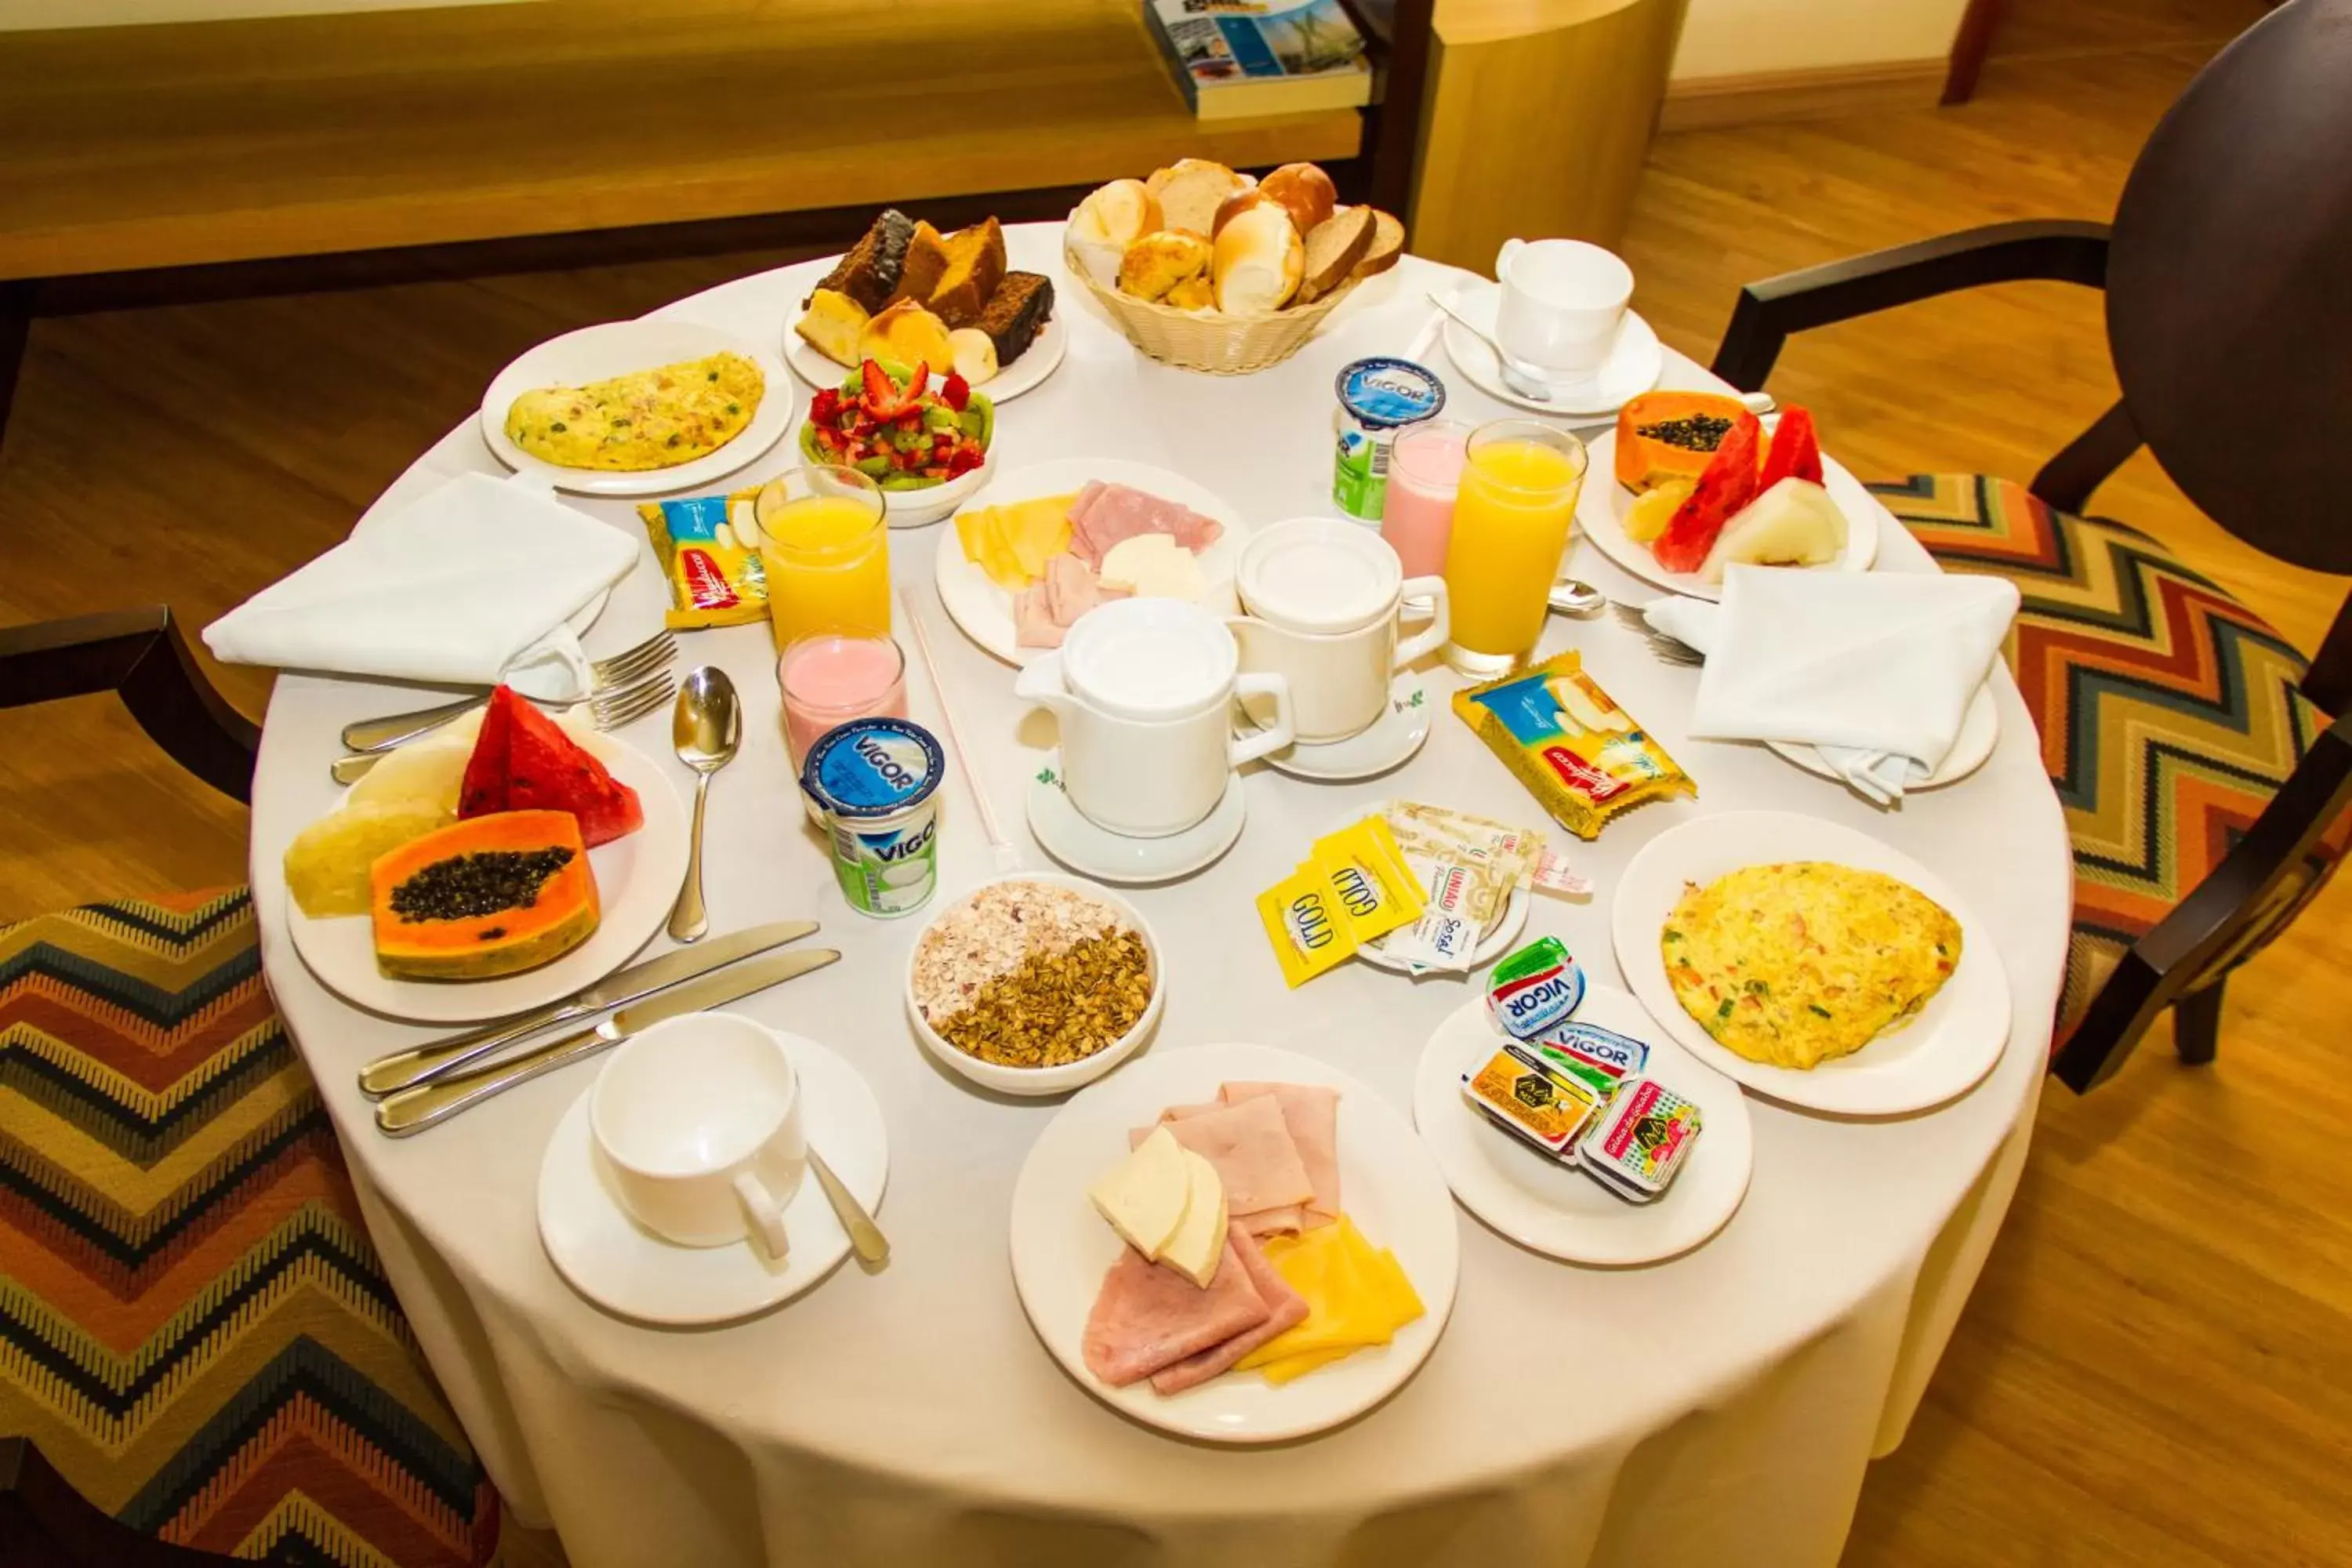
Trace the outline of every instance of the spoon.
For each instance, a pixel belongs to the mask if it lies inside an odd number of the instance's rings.
[[[1495,338],[1469,320],[1450,302],[1433,291],[1427,294],[1428,300],[1494,352],[1505,384],[1517,395],[1533,402],[1549,403],[1551,399],[1547,377],[1542,370],[1508,353]]]
[[[861,1262],[876,1266],[886,1263],[889,1256],[889,1243],[863,1206],[840,1181],[813,1145],[806,1150],[810,1167],[848,1237]]]
[[[1552,585],[1549,597],[1549,610],[1573,616],[1587,616],[1598,614],[1607,607],[1609,601],[1602,592],[1590,584],[1575,579],[1561,579]]]
[[[740,742],[740,714],[735,689],[723,670],[706,665],[693,670],[679,686],[673,718],[673,743],[677,755],[698,776],[693,812],[688,868],[667,930],[677,942],[692,942],[706,934],[709,924],[702,889],[702,841],[706,798],[710,775],[734,758]]]

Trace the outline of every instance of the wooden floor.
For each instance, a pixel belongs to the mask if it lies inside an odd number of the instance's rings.
[[[2352,1561],[2352,1169],[2339,1153],[2352,1103],[2343,1047],[2352,990],[2352,879],[2341,879],[2290,935],[2232,982],[2219,1068],[2179,1070],[2162,1037],[2088,1100],[2052,1089],[2014,1213],[1906,1447],[1873,1470],[1846,1561],[1854,1568],[2341,1564]],[[533,341],[778,260],[765,254],[93,316],[40,323],[0,466],[0,620],[168,599],[195,626],[331,542],[411,457],[471,408],[487,376]],[[2248,0],[2021,0],[1972,104],[1957,110],[1674,135],[1655,147],[1626,250],[1642,281],[1638,302],[1674,344],[1706,358],[1743,279],[1970,224],[2026,216],[2106,216],[2139,142],[2198,65],[2261,8]],[[1967,468],[2024,477],[2114,397],[2095,295],[2025,284],[1908,310],[1799,341],[1773,385],[1816,406],[1838,453],[1866,476]],[[240,879],[243,815],[173,778],[108,704],[0,716],[0,919],[100,895]],[[2098,507],[2155,531],[2312,647],[2348,584],[2271,564],[2206,523],[2143,458],[2101,494]],[[257,711],[267,679],[230,669],[226,686]]]

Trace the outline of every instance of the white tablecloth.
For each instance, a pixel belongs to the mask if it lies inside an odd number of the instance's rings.
[[[2004,674],[1999,751],[1975,778],[1884,814],[1760,749],[1685,739],[1696,672],[1662,665],[1612,622],[1553,620],[1546,646],[1581,647],[1590,670],[1697,776],[1699,799],[1643,807],[1571,853],[1601,889],[1587,904],[1538,897],[1528,933],[1561,935],[1600,980],[1615,982],[1607,904],[1622,868],[1652,836],[1706,811],[1780,806],[1858,825],[1934,867],[1983,915],[2010,973],[2016,1017],[2008,1053],[1988,1081],[1933,1115],[1879,1122],[1836,1121],[1755,1102],[1755,1180],[1742,1209],[1716,1239],[1672,1263],[1622,1271],[1570,1267],[1517,1249],[1462,1215],[1462,1281],[1451,1324],[1425,1367],[1390,1403],[1337,1432],[1265,1451],[1191,1446],[1126,1422],[1062,1373],[1032,1335],[1011,1284],[1004,1225],[1015,1171],[1055,1105],[991,1101],[932,1064],[908,1035],[897,988],[919,922],[869,922],[845,909],[787,783],[765,627],[689,633],[687,659],[726,665],[747,699],[746,748],[711,792],[708,894],[718,928],[814,914],[843,963],[743,1005],[755,1016],[819,1037],[856,1062],[881,1100],[891,1142],[887,1270],[845,1269],[770,1315],[707,1331],[657,1331],[609,1316],[570,1291],[543,1256],[533,1215],[542,1148],[593,1068],[542,1078],[424,1137],[382,1138],[352,1079],[360,1062],[430,1035],[345,1007],[309,975],[285,937],[280,855],[296,829],[331,803],[335,728],[352,717],[420,705],[416,690],[296,677],[276,687],[256,786],[252,841],[268,978],[334,1114],[399,1296],[498,1484],[522,1518],[554,1522],[578,1568],[621,1564],[1827,1564],[1837,1559],[1868,1458],[1897,1442],[2005,1210],[2023,1158],[2060,974],[2069,898],[2068,847],[2023,709]],[[1280,1045],[1341,1063],[1409,1112],[1412,1067],[1432,1027],[1468,993],[1349,965],[1296,993],[1284,990],[1249,904],[1341,810],[1394,793],[1532,820],[1531,801],[1449,712],[1402,774],[1339,787],[1252,773],[1245,834],[1223,860],[1189,881],[1137,894],[1167,943],[1173,985],[1156,1051],[1233,1038]],[[1076,286],[1056,285],[1072,347],[1051,381],[1002,411],[996,437],[1003,467],[1089,454],[1165,465],[1214,488],[1255,524],[1328,510],[1333,375],[1356,356],[1405,351],[1430,316],[1422,294],[1447,271],[1412,259],[1363,289],[1297,359],[1246,379],[1181,374],[1135,354]],[[1008,670],[957,633],[929,587],[939,527],[893,536],[894,574],[920,588],[944,682],[997,811],[1045,867],[1020,824],[1021,793],[1051,723],[1019,724]],[[811,263],[715,289],[668,311],[772,343],[820,266]],[[656,622],[661,589],[649,552],[586,640],[596,654],[635,643]],[[950,783],[941,855],[950,888],[988,874],[988,852],[961,776]],[[378,505],[459,470],[496,470],[470,419],[428,453]],[[1013,230],[1015,263],[1059,274],[1054,226]],[[1431,348],[1459,416],[1501,414]],[[1930,569],[1891,519],[1881,545],[1885,570]],[[1580,546],[1579,571],[1622,597],[1638,587]],[[643,537],[629,502],[589,501],[586,510]],[[666,715],[626,735],[650,753],[666,748]],[[919,721],[942,700],[916,670],[909,696]],[[1708,384],[1697,365],[1671,356],[1669,384]]]

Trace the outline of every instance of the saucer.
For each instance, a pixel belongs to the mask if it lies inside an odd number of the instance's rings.
[[[1423,678],[1409,670],[1400,673],[1391,683],[1388,702],[1378,721],[1357,734],[1327,743],[1300,742],[1265,757],[1266,765],[1287,775],[1319,782],[1348,782],[1372,777],[1398,767],[1416,754],[1429,737],[1433,710]],[[1242,737],[1245,739],[1260,728],[1244,705]]]
[[[1653,327],[1636,310],[1627,310],[1607,360],[1591,373],[1547,378],[1548,402],[1531,401],[1510,389],[1503,380],[1495,352],[1450,317],[1444,323],[1443,338],[1449,356],[1473,384],[1492,397],[1529,411],[1558,416],[1600,417],[1614,415],[1629,399],[1654,387],[1664,371],[1664,351]],[[1465,281],[1454,295],[1453,305],[1485,332],[1494,332],[1501,286],[1487,279]]]
[[[1908,783],[1906,793],[1939,787],[1970,775],[1990,757],[1999,736],[1999,712],[1989,683],[1979,686],[1967,710],[1953,745],[1937,769],[1926,778]],[[1768,747],[1785,760],[1822,777],[1842,781],[1842,775],[1811,745],[1768,741]]]
[[[851,1244],[812,1172],[783,1211],[791,1245],[787,1264],[778,1269],[749,1241],[709,1248],[677,1247],[637,1226],[607,1189],[588,1122],[593,1081],[565,1113],[550,1142],[541,1173],[537,1212],[544,1247],[559,1273],[582,1295],[606,1310],[643,1322],[677,1326],[723,1322],[774,1307],[818,1283],[848,1255]],[[774,1030],[799,1075],[812,1141],[868,1213],[878,1211],[887,1179],[887,1131],[877,1101],[856,1068],[834,1051],[796,1035]]]
[[[1166,882],[1192,875],[1216,861],[1237,841],[1245,822],[1245,804],[1240,778],[1236,774],[1208,817],[1185,831],[1163,837],[1143,838],[1118,834],[1088,819],[1070,803],[1061,784],[1058,751],[1049,754],[1029,784],[1025,795],[1027,822],[1039,843],[1055,860],[1084,875],[1107,883],[1130,885]]]

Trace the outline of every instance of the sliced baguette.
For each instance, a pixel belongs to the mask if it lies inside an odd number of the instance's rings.
[[[1303,274],[1297,299],[1302,305],[1322,297],[1346,283],[1370,249],[1378,227],[1371,209],[1362,206],[1349,207],[1324,220],[1307,234],[1304,243]]]

